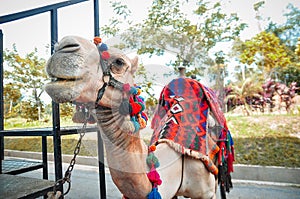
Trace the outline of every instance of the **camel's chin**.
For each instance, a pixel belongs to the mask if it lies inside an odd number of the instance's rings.
[[[75,99],[79,97],[83,89],[84,83],[83,81],[58,81],[54,82],[51,82],[47,84],[46,83],[45,90],[52,99],[54,101],[58,103],[72,102],[76,100]]]

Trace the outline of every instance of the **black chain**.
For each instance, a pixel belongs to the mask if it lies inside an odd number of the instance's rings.
[[[79,138],[73,153],[73,158],[72,158],[68,167],[63,178],[56,181],[54,186],[52,195],[55,196],[57,192],[57,188],[62,185],[64,185],[67,181],[68,185],[68,188],[64,194],[63,192],[63,196],[67,195],[69,192],[71,188],[71,174],[73,170],[76,163],[76,158],[77,156],[80,152],[82,141],[83,138],[86,132],[86,128],[88,119],[90,116],[89,111],[84,111],[85,119],[84,118],[84,123],[79,133]]]

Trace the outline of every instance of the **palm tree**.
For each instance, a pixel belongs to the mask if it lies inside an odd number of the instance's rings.
[[[254,83],[252,79],[248,78],[243,82],[241,86],[238,85],[232,86],[231,91],[227,96],[225,100],[228,102],[228,100],[232,100],[233,103],[236,104],[242,105],[247,115],[248,116],[249,116],[251,112],[251,108],[249,104],[247,103],[247,99],[251,99],[254,97],[261,97],[261,95],[259,94],[262,90],[261,86],[257,84]]]

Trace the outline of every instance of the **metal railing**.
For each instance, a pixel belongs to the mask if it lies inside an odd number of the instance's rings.
[[[29,17],[46,12],[50,12],[51,38],[50,42],[51,46],[51,53],[54,49],[54,45],[58,40],[58,21],[57,10],[60,8],[88,1],[90,0],[70,0],[62,2],[29,10],[11,14],[0,16],[0,24],[2,24],[21,19]],[[55,176],[56,180],[61,179],[62,177],[62,165],[61,142],[61,134],[68,134],[77,133],[77,130],[61,130],[60,121],[59,104],[52,102],[52,129],[42,129],[35,132],[36,134],[44,137],[47,136],[53,136],[54,153],[55,169]],[[0,164],[0,174],[2,170],[2,161],[4,158],[4,136],[7,135],[14,136],[12,135],[22,134],[24,135],[25,130],[6,131],[4,128],[4,98],[3,94],[4,90],[3,85],[4,81],[3,76],[4,72],[3,65],[3,33],[1,29],[0,30],[0,97]],[[100,134],[98,129],[98,142],[99,164],[100,195],[101,198],[105,199],[106,197],[105,175],[104,168],[103,146]],[[94,6],[94,36],[99,36],[99,0],[93,0]],[[43,157],[43,162],[48,160]],[[63,187],[58,188],[63,192]],[[48,145],[44,143],[43,148]],[[45,179],[49,177],[44,175]],[[46,169],[47,171],[47,165],[45,165]]]

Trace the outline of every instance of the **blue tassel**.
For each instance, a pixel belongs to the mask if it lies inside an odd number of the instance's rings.
[[[157,188],[155,188],[157,187],[153,188],[151,192],[147,195],[147,199],[161,199],[161,197],[160,193],[159,193]]]
[[[135,128],[135,129],[134,133],[138,131],[140,128],[140,124],[138,122],[134,121],[132,121]]]

